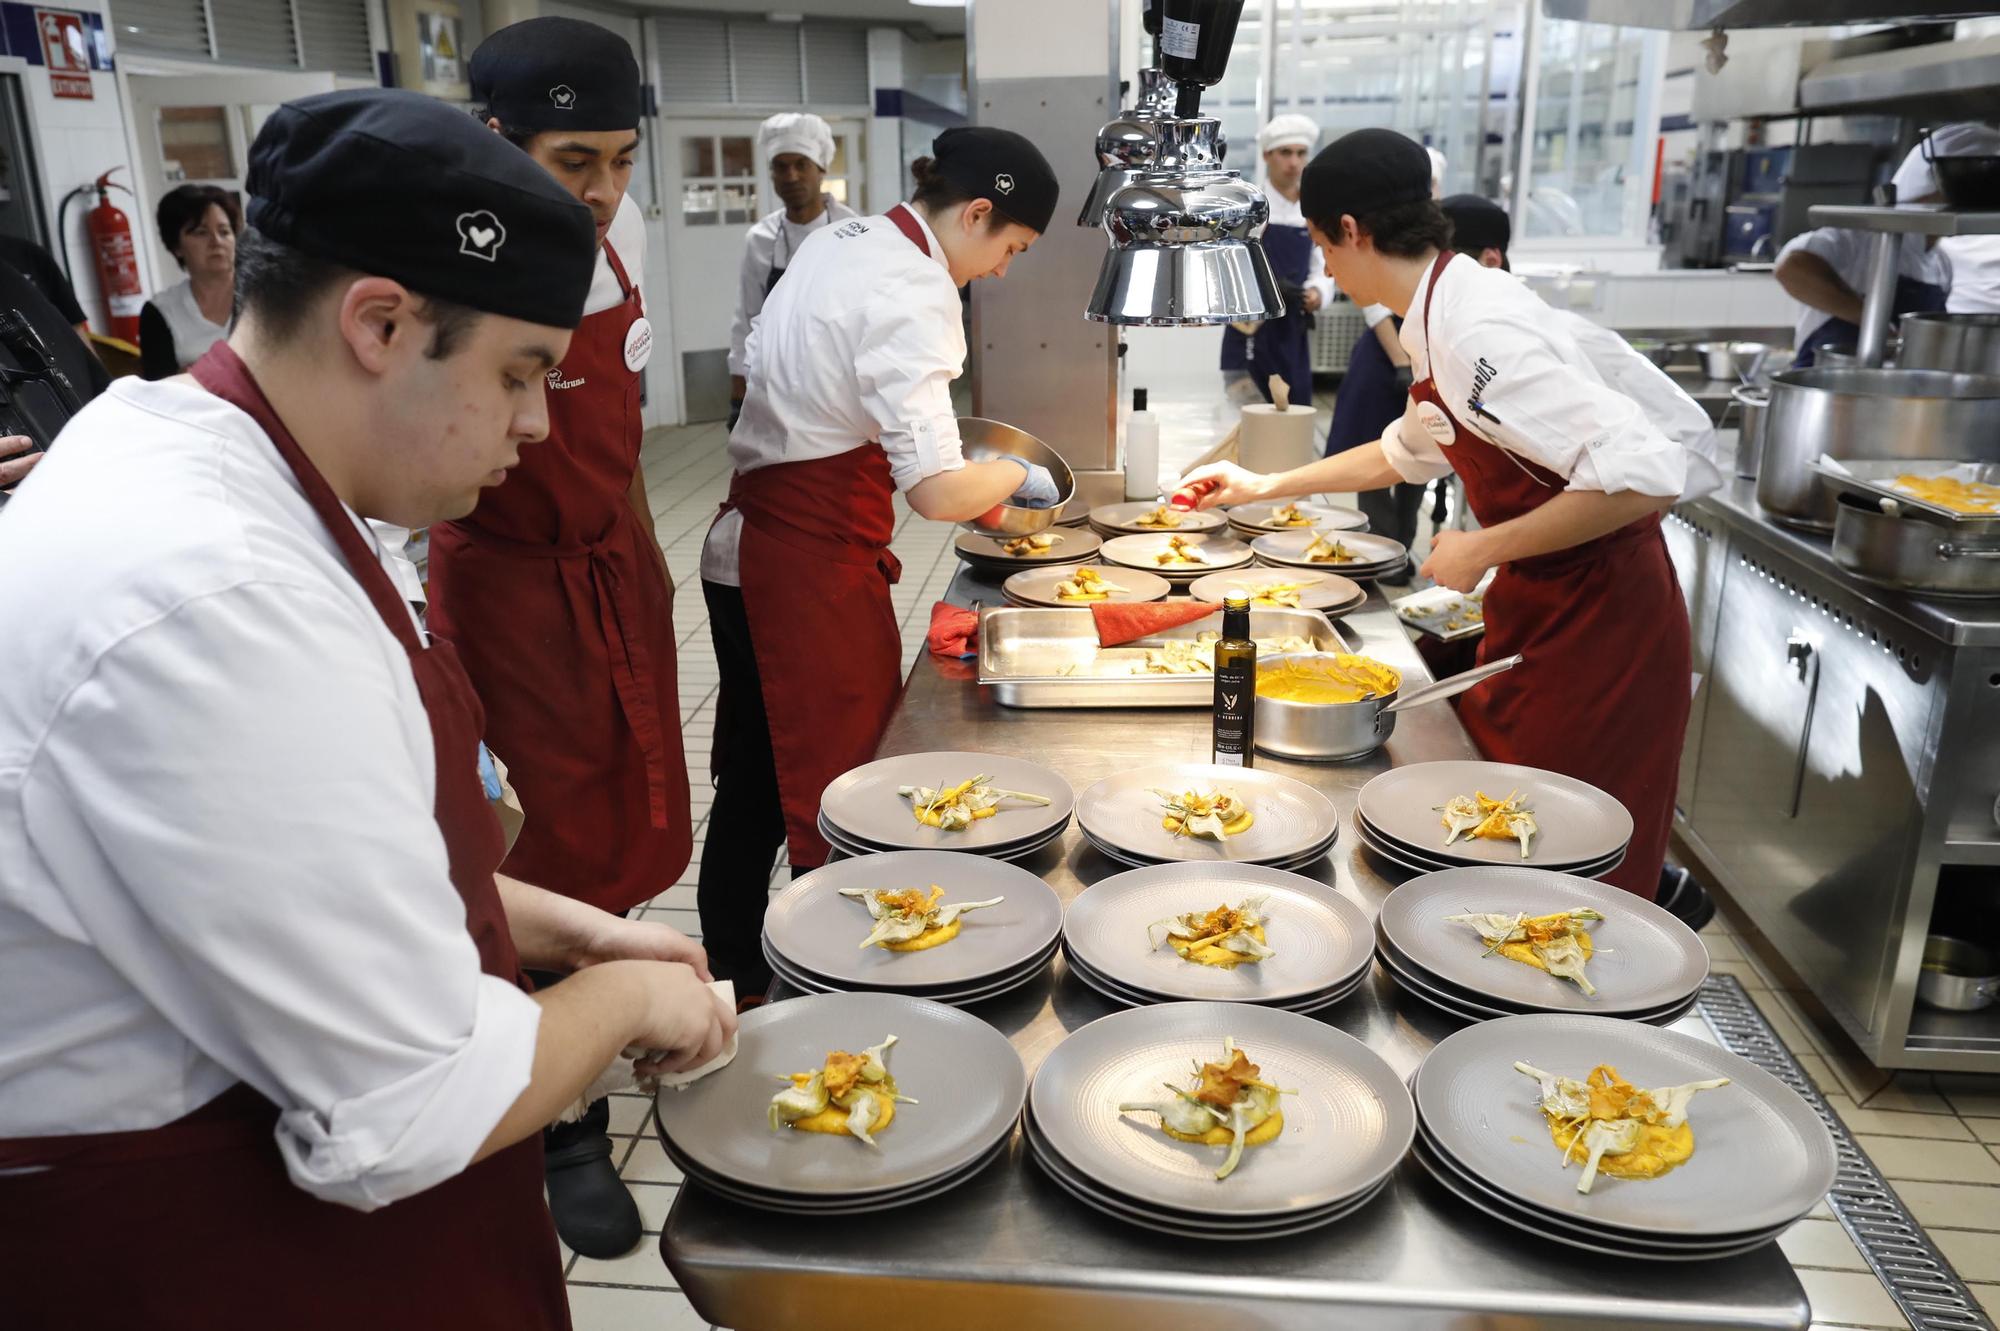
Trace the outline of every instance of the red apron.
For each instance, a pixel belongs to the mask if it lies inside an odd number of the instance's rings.
[[[900,694],[902,642],[888,588],[900,579],[901,565],[888,548],[894,532],[894,485],[885,452],[875,441],[834,456],[774,464],[734,474],[724,511],[738,510],[743,518],[739,547],[739,582],[757,663],[785,819],[790,862],[797,869],[823,865],[830,848],[816,828],[821,795],[832,779],[873,758]],[[919,225],[903,204],[886,215],[927,256],[931,250]]]
[[[0,1320],[23,1329],[109,1325],[202,1331],[226,1327],[283,1326],[290,1331],[395,1324],[431,1327],[566,1328],[570,1325],[556,1236],[542,1196],[543,1150],[538,1133],[418,1195],[368,1213],[317,1199],[291,1184],[273,1136],[279,1109],[243,1082],[178,1121],[145,1130],[0,1141],[0,1169],[36,1169],[0,1178],[0,1264]],[[481,707],[448,644],[423,645],[399,593],[324,479],[297,445],[233,350],[220,342],[190,371],[208,390],[248,413],[269,437],[407,656],[431,725],[436,769],[436,818],[484,973],[518,979],[517,958],[493,876],[504,842],[476,770]],[[98,1236],[123,1235],[109,1280]]]
[[[1650,901],[1656,893],[1674,810],[1678,768],[1691,700],[1691,637],[1685,606],[1655,514],[1577,547],[1501,565],[1485,597],[1486,630],[1478,652],[1480,663],[1521,652],[1523,663],[1461,696],[1459,717],[1486,758],[1553,770],[1590,783],[1621,800],[1636,824],[1626,860],[1607,880]],[[1445,454],[1465,487],[1468,503],[1481,525],[1489,528],[1532,511],[1564,490],[1564,479],[1502,449],[1463,427],[1429,377],[1411,387],[1411,397],[1441,408],[1456,434]],[[1438,278],[1454,255],[1434,265],[1423,299],[1424,336],[1429,343],[1428,306]]]
[[[483,495],[473,515],[432,528],[429,624],[436,636],[453,642],[486,709],[486,742],[508,768],[527,818],[502,869],[526,881],[620,914],[664,891],[678,879],[691,856],[690,796],[681,739],[672,586],[662,575],[652,536],[628,500],[642,439],[640,373],[627,365],[626,348],[643,316],[640,296],[608,243],[604,252],[626,295],[622,303],[584,318],[560,367],[549,374],[550,436],[525,450],[508,480]]]

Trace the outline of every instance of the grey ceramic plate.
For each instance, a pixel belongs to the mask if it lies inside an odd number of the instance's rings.
[[[1402,988],[1432,1004],[1468,1020],[1479,1021],[1523,1014],[1537,1009],[1499,1006],[1493,1000],[1473,994],[1439,979],[1415,963],[1381,932],[1378,919],[1376,932],[1377,958]],[[1620,1019],[1658,1025],[1671,1025],[1690,1012],[1698,1000],[1698,994],[1690,993],[1669,1004],[1655,1008],[1616,1014]]]
[[[1380,925],[1397,948],[1422,971],[1517,1010],[1568,1011],[1629,1016],[1674,1005],[1692,995],[1709,973],[1708,951],[1694,932],[1662,909],[1627,892],[1584,877],[1526,869],[1481,867],[1450,869],[1413,879],[1397,887],[1380,908]],[[1588,997],[1574,984],[1487,950],[1480,936],[1470,925],[1447,923],[1444,917],[1467,912],[1542,915],[1580,907],[1595,908],[1607,918],[1588,927],[1595,953],[1584,969],[1598,993]]]
[[[1008,1039],[979,1018],[939,1003],[892,994],[846,993],[792,999],[755,1008],[740,1019],[738,1056],[731,1064],[681,1091],[662,1090],[655,1099],[662,1132],[704,1171],[761,1191],[827,1197],[907,1188],[963,1172],[1011,1133],[1026,1095],[1026,1072]],[[896,1120],[879,1134],[875,1150],[856,1139],[769,1128],[768,1106],[784,1075],[817,1069],[832,1050],[858,1052],[892,1034],[900,1038],[887,1060],[901,1092],[921,1103],[898,1105]]]
[[[964,987],[1014,973],[1033,958],[1044,955],[1062,930],[1063,906],[1058,894],[1037,876],[1005,861],[968,853],[904,851],[840,861],[805,874],[771,900],[763,923],[769,943],[791,965],[839,988],[904,989],[923,987]],[[944,888],[944,903],[1004,897],[999,905],[964,914],[956,939],[920,952],[896,952],[861,944],[874,925],[863,901],[840,894],[842,889],[918,890],[926,893],[933,885]]]
[[[1257,503],[1241,505],[1226,510],[1228,522],[1234,527],[1256,534],[1283,533],[1312,530],[1366,532],[1369,526],[1369,519],[1358,509],[1304,501],[1295,501],[1299,512],[1314,519],[1310,526],[1280,525],[1273,522],[1272,515],[1293,500],[1273,503]]]
[[[1083,829],[1083,840],[1106,858],[1129,869],[1140,869],[1154,867],[1164,863],[1190,863],[1193,861],[1167,860],[1141,857],[1108,845],[1094,837],[1087,829]],[[1304,873],[1325,858],[1335,842],[1330,840],[1295,857],[1259,863],[1263,866],[1294,873]]]
[[[1087,524],[1093,504],[1081,495],[1072,498],[1059,512],[1055,520],[1055,526],[1074,527]]]
[[[1395,767],[1369,781],[1358,794],[1357,809],[1373,829],[1430,857],[1458,863],[1545,867],[1589,865],[1620,853],[1633,836],[1633,819],[1619,801],[1588,783],[1544,769],[1478,760],[1452,760]],[[1540,827],[1525,861],[1517,843],[1460,837],[1448,847],[1440,810],[1454,795],[1472,795],[1478,790],[1498,799],[1518,790]]]
[[[908,995],[958,1007],[967,1007],[990,1000],[1030,984],[1042,974],[1058,949],[1052,946],[1048,951],[1030,960],[1010,974],[974,985],[958,988],[925,989]],[[763,954],[773,973],[803,993],[818,994],[867,991],[822,981],[806,972],[794,970],[764,942]]]
[[[830,1199],[813,1199],[781,1194],[765,1194],[725,1179],[712,1177],[666,1143],[666,1154],[689,1181],[741,1204],[798,1215],[828,1216],[872,1213],[932,1199],[961,1186],[1005,1155],[1008,1143],[1004,1140],[964,1170],[905,1190]]]
[[[1152,994],[1126,987],[1099,974],[1065,952],[1065,965],[1082,983],[1125,1007],[1147,1006],[1168,1002],[1185,1001],[1162,995]],[[1340,987],[1291,1001],[1263,1005],[1291,1012],[1310,1013],[1321,1011],[1351,996],[1367,978],[1371,971],[1365,968]]]
[[[1090,525],[1102,532],[1118,534],[1190,534],[1216,531],[1227,525],[1223,513],[1213,510],[1176,511],[1180,520],[1178,525],[1167,529],[1137,525],[1134,520],[1163,506],[1163,501],[1129,501],[1093,508],[1088,516]]]
[[[1349,575],[1357,573],[1380,572],[1400,564],[1407,556],[1406,547],[1389,537],[1363,532],[1341,531],[1335,533],[1336,537],[1358,560],[1353,564],[1310,563],[1305,560],[1304,552],[1319,536],[1313,529],[1280,533],[1270,533],[1256,537],[1250,544],[1255,555],[1272,564]]]
[[[1118,536],[1106,541],[1099,554],[1105,563],[1154,573],[1184,585],[1211,572],[1250,565],[1254,556],[1249,546],[1226,535],[1196,533],[1187,537],[1187,545],[1200,549],[1206,562],[1198,565],[1160,565],[1154,556],[1168,548],[1169,537],[1165,535],[1136,535]]]
[[[1265,867],[1176,863],[1129,871],[1095,883],[1068,905],[1062,926],[1066,947],[1089,967],[1123,986],[1165,998],[1279,1004],[1337,987],[1369,964],[1373,944],[1366,912],[1331,887],[1300,875]],[[1254,894],[1265,896],[1265,942],[1276,954],[1257,963],[1225,969],[1185,961],[1168,946],[1152,949],[1147,926],[1168,917],[1237,903]]]
[[[1020,568],[1052,564],[1076,563],[1096,554],[1104,541],[1097,532],[1064,529],[1045,533],[1056,539],[1056,544],[1046,552],[1019,556],[1006,554],[1001,540],[971,532],[962,532],[954,539],[954,548],[961,558],[984,565]]]
[[[1606,857],[1577,864],[1543,863],[1538,857],[1524,862],[1518,857],[1518,845],[1514,858],[1504,858],[1490,865],[1469,865],[1431,854],[1391,837],[1373,825],[1356,810],[1356,826],[1369,844],[1389,855],[1400,864],[1425,872],[1436,872],[1465,867],[1486,867],[1551,872],[1594,878],[1601,877],[1624,860],[1626,847]],[[1451,848],[1446,848],[1445,855],[1449,855]]]
[[[1408,1148],[1416,1124],[1409,1093],[1387,1063],[1351,1036],[1310,1017],[1270,1008],[1224,1003],[1170,1003],[1111,1014],[1073,1033],[1045,1058],[1030,1090],[1035,1120],[1050,1147],[1078,1173],[1133,1201],[1219,1214],[1277,1217],[1323,1208],[1366,1191],[1387,1176]],[[1240,1167],[1225,1181],[1213,1177],[1227,1149],[1179,1142],[1166,1136],[1151,1113],[1120,1114],[1119,1103],[1165,1098],[1165,1083],[1187,1086],[1198,1063],[1222,1058],[1225,1037],[1232,1037],[1270,1083],[1298,1093],[1283,1097],[1284,1129],[1277,1141],[1247,1149]]]
[[[1345,613],[1366,602],[1367,590],[1346,577],[1330,573],[1247,568],[1242,570],[1204,575],[1188,585],[1188,593],[1193,599],[1221,604],[1228,595],[1243,593],[1254,595],[1264,587],[1305,582],[1310,584],[1299,589],[1300,609],[1325,611],[1331,614]]]
[[[1331,843],[1340,828],[1337,810],[1323,794],[1299,781],[1268,770],[1183,762],[1130,769],[1101,780],[1084,792],[1077,804],[1077,817],[1094,841],[1146,861],[1270,863],[1295,859]],[[1246,832],[1220,840],[1178,835],[1163,827],[1164,805],[1154,788],[1180,793],[1193,790],[1231,792],[1248,805],[1254,820]]]
[[[1165,578],[1136,569],[1124,568],[1100,568],[1104,579],[1122,589],[1101,602],[1063,600],[1056,595],[1057,584],[1075,576],[1075,567],[1025,570],[1008,575],[1002,588],[1009,598],[1023,605],[1069,608],[1099,604],[1148,602],[1163,599],[1173,588]]]
[[[1038,834],[1028,841],[993,847],[983,853],[989,858],[1011,861],[1019,861],[1033,854],[1049,843],[1060,838],[1065,827],[1059,826]],[[831,846],[850,857],[875,855],[889,852],[891,848],[875,846],[856,840],[830,825],[822,814],[818,820],[818,830]]]
[[[1525,1015],[1492,1020],[1460,1030],[1433,1047],[1414,1080],[1419,1109],[1438,1146],[1452,1161],[1524,1205],[1629,1233],[1724,1238],[1775,1228],[1807,1214],[1834,1182],[1837,1159],[1831,1135],[1810,1106],[1779,1080],[1734,1054],[1695,1038],[1648,1025],[1595,1016]],[[1536,1082],[1513,1068],[1517,1059],[1553,1073],[1580,1078],[1599,1063],[1612,1065],[1635,1087],[1660,1087],[1717,1077],[1730,1077],[1732,1085],[1696,1095],[1688,1112],[1697,1144],[1692,1159],[1663,1177],[1649,1180],[1600,1178],[1588,1195],[1575,1192],[1579,1164],[1565,1170],[1537,1102]]]
[[[850,840],[879,848],[987,852],[1000,848],[1018,848],[1066,822],[1076,803],[1073,791],[1062,777],[1046,767],[1004,755],[951,751],[900,755],[878,760],[846,772],[827,785],[820,802],[823,817]],[[995,817],[979,820],[963,831],[949,831],[917,823],[911,800],[896,793],[901,785],[936,787],[954,785],[983,773],[999,788],[1050,797],[1048,807],[1008,800]]]

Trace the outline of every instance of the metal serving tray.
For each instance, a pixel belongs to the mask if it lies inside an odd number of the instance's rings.
[[[1092,613],[1086,608],[1003,607],[984,610],[981,615],[978,683],[993,689],[996,702],[1015,708],[1173,708],[1210,706],[1213,700],[1212,675],[1139,675],[1132,673],[1146,658],[1143,646],[1099,647]],[[1323,612],[1294,609],[1252,609],[1251,636],[1261,639],[1296,636],[1310,639],[1319,651],[1342,652],[1353,650]],[[1196,639],[1202,631],[1219,627],[1219,619],[1196,621],[1145,640]]]
[[[1935,519],[1956,524],[2000,524],[2000,513],[1976,514],[1959,512],[1918,498],[1896,488],[1897,477],[1907,474],[1930,476],[1953,473],[1965,480],[2000,485],[2000,463],[1944,458],[1910,460],[1888,459],[1830,459],[1822,457],[1814,466],[1830,484],[1863,497],[1888,499],[1904,508]]]
[[[1480,609],[1483,616],[1483,589],[1468,596],[1443,587],[1431,587],[1390,601],[1401,623],[1447,642],[1482,635],[1485,630],[1484,619],[1464,621],[1462,611],[1454,614],[1454,609],[1468,606]],[[1457,627],[1448,627],[1454,619],[1460,621]]]

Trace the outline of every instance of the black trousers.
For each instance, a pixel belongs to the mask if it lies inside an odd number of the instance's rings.
[[[739,998],[766,992],[773,977],[762,955],[760,941],[770,876],[786,833],[767,715],[740,588],[703,580],[702,584],[720,676],[714,747],[714,801],[710,812],[697,887],[697,902],[709,964],[716,977],[735,981]]]

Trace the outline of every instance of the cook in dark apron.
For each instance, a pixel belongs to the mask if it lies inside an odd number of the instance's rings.
[[[1263,320],[1250,335],[1233,325],[1224,328],[1221,367],[1224,373],[1247,372],[1266,401],[1271,401],[1268,378],[1275,374],[1285,380],[1292,403],[1310,404],[1312,400],[1311,357],[1310,340],[1314,317],[1304,308],[1304,289],[1318,254],[1307,231],[1300,227],[1270,225],[1263,231],[1262,242],[1285,304],[1284,314]]]
[[[1814,330],[1797,350],[1792,368],[1808,368],[1815,364],[1818,352],[1824,349],[1837,349],[1851,351],[1859,344],[1860,328],[1848,320],[1830,316]],[[1936,313],[1945,311],[1948,292],[1943,285],[1898,275],[1891,303],[1891,317],[1898,318],[1909,313]]]

